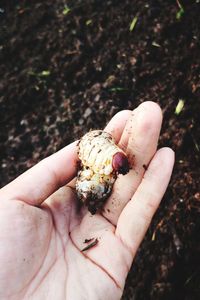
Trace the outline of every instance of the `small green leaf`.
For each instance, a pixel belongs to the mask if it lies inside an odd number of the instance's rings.
[[[31,71],[28,72],[28,74],[37,77],[35,78],[43,77],[47,77],[52,73],[48,70],[43,70],[42,72],[38,73],[35,72],[31,70]]]
[[[65,5],[62,13],[64,14],[62,15],[67,15],[71,10],[67,5]]]
[[[152,46],[159,48],[161,47],[161,45],[154,41],[152,42]]]
[[[179,99],[179,101],[175,109],[175,114],[178,115],[180,114],[184,106],[184,101],[185,100]]]
[[[39,76],[46,77],[50,75],[50,71],[46,70],[43,70],[42,72],[38,74]]]
[[[91,24],[92,24],[92,20],[90,19],[88,20],[87,20],[85,24],[88,26]]]
[[[126,91],[127,91],[127,89],[122,87],[112,87],[114,88],[110,88],[109,91],[113,92]]]
[[[185,12],[183,7],[178,1],[179,5],[179,10],[176,14],[176,19],[179,20],[181,19]]]
[[[135,27],[138,20],[139,19],[135,16],[132,21],[129,28],[130,32],[132,32]]]

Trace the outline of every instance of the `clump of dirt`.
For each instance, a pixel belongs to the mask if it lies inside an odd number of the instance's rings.
[[[142,0],[134,1],[127,0],[123,1],[111,0],[107,1],[91,0],[63,1],[54,0],[16,1],[1,1],[0,8],[1,33],[0,38],[0,59],[1,63],[0,78],[1,95],[0,100],[0,143],[1,187],[37,162],[80,136],[91,128],[103,128],[108,120],[119,110],[133,108],[143,101],[152,100],[160,104],[164,113],[164,123],[160,140],[160,146],[171,146],[176,152],[176,163],[173,176],[168,190],[140,249],[128,277],[123,299],[200,299],[200,172],[199,167],[200,141],[200,78],[199,74],[200,56],[199,51],[200,29],[200,1],[146,1]],[[184,101],[183,110],[177,115],[175,109],[180,99]],[[135,24],[129,29],[133,18]]]

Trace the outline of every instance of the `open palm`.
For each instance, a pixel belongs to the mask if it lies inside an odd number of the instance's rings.
[[[45,159],[0,190],[0,299],[42,299],[70,300],[89,299],[120,299],[124,288],[125,280],[132,263],[134,256],[167,187],[173,166],[174,160],[173,152],[168,148],[163,148],[156,152],[157,145],[162,119],[161,109],[153,102],[145,102],[133,111],[123,111],[114,116],[105,129],[112,134],[119,145],[127,154],[132,167],[131,171],[125,176],[119,176],[114,186],[113,191],[101,214],[91,215],[85,207],[79,207],[74,188],[74,179],[77,169],[77,154],[76,143],[72,143],[55,154]],[[87,245],[89,249],[82,251]]]

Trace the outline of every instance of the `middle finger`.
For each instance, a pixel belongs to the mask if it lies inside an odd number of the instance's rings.
[[[127,153],[131,169],[126,176],[119,175],[114,185],[112,193],[104,207],[102,214],[113,224],[116,225],[119,216],[124,207],[131,198],[139,185],[142,179],[145,170],[156,151],[162,120],[162,113],[160,108],[155,102],[145,102],[133,111],[125,127],[118,145]]]

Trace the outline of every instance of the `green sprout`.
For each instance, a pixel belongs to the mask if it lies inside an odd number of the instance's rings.
[[[152,42],[152,46],[159,48],[161,47],[161,45],[154,41]]]
[[[38,74],[38,76],[45,77],[47,77],[51,74],[49,70],[43,70],[42,72]]]
[[[109,91],[114,92],[127,91],[127,89],[122,87],[112,87],[114,88],[110,88]]]
[[[184,100],[180,99],[179,99],[178,103],[175,109],[175,114],[178,115],[180,114],[183,109],[184,105]]]
[[[90,19],[88,20],[87,20],[85,24],[88,26],[92,24],[92,20]]]
[[[176,14],[176,19],[179,20],[181,19],[185,12],[183,7],[179,1],[177,0],[177,2],[179,9]]]
[[[139,19],[135,16],[132,20],[132,21],[129,28],[130,32],[132,32],[135,27],[138,20]]]
[[[41,72],[37,73],[31,70],[31,71],[28,72],[28,74],[34,76],[38,78],[41,77],[39,78],[43,77],[47,77],[52,73],[48,70],[44,70]]]
[[[62,15],[67,15],[71,10],[67,5],[65,5],[62,13],[64,14]]]

